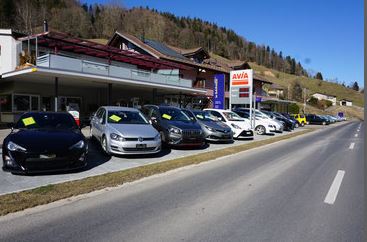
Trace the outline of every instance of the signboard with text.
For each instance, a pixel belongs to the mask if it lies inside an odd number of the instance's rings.
[[[218,109],[224,109],[225,95],[225,74],[216,74],[214,77],[214,81],[213,100],[213,108]]]
[[[252,97],[253,79],[253,70],[249,69],[250,70],[241,70],[231,71],[230,74],[230,104],[251,104]]]

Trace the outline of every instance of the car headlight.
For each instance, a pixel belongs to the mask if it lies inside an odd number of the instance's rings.
[[[154,138],[155,141],[157,141],[161,138],[159,132]]]
[[[213,132],[215,131],[216,130],[208,126],[204,126],[206,129],[212,132]]]
[[[117,141],[124,141],[125,139],[121,136],[117,134],[113,133],[111,133],[110,136],[111,139]]]
[[[178,134],[179,136],[182,132],[181,129],[180,129],[176,127],[171,127],[169,130],[169,132],[173,134]]]
[[[9,141],[7,145],[8,150],[13,151],[18,151],[25,152],[26,150],[27,149],[11,141]]]
[[[74,148],[78,149],[82,149],[85,145],[85,142],[82,140],[80,140],[80,141],[70,147],[70,149],[74,149]]]
[[[232,123],[232,124],[230,125],[236,129],[240,129],[242,128],[237,125]]]

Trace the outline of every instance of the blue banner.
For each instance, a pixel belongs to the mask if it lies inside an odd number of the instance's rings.
[[[213,100],[213,108],[218,109],[224,109],[225,101],[225,74],[216,74],[214,77],[214,81]]]

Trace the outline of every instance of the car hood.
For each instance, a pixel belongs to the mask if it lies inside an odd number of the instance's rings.
[[[68,150],[70,146],[74,145],[81,140],[86,140],[82,133],[78,130],[51,130],[47,129],[41,130],[34,130],[28,129],[26,130],[18,130],[14,131],[7,137],[7,141],[11,141],[27,149],[28,152],[37,152],[52,151],[57,150],[59,151],[64,150]]]
[[[229,126],[222,122],[208,121],[197,121],[200,122],[202,124],[215,129],[218,130],[231,130],[231,128]]]
[[[241,127],[242,130],[250,130],[251,128],[250,121],[246,119],[242,119],[245,121],[227,121],[227,125],[230,126],[232,125],[230,124],[234,124],[240,127]]]
[[[154,137],[159,134],[158,133],[158,132],[152,125],[148,124],[109,124],[108,126],[110,133],[116,133],[123,136],[124,137],[134,137],[132,138],[140,137],[144,137],[148,138],[150,137]]]
[[[198,122],[194,122],[188,121],[189,122],[181,121],[169,121],[166,123],[170,126],[173,126],[179,128],[183,130],[194,129],[201,129],[201,127]]]

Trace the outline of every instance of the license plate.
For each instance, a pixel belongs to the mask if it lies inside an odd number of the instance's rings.
[[[145,144],[136,144],[136,148],[141,149],[143,149],[147,147],[147,145]]]
[[[56,158],[56,154],[43,154],[39,156],[41,157],[39,158],[45,159],[49,159]]]

